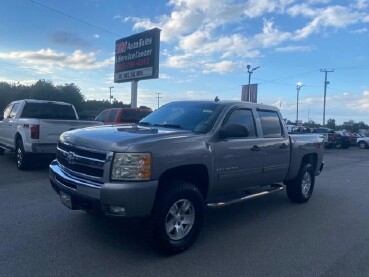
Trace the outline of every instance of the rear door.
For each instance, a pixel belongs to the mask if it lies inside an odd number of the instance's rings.
[[[233,124],[241,124],[248,128],[249,135],[246,137],[231,138],[221,139],[214,144],[214,158],[215,174],[214,179],[216,183],[214,187],[216,190],[215,194],[240,190],[244,190],[245,188],[259,185],[262,181],[263,154],[258,145],[260,142],[260,138],[258,138],[253,111],[251,109],[241,108],[237,108],[230,111],[230,112],[223,123],[222,129],[228,125]]]
[[[258,109],[257,112],[260,123],[262,134],[262,141],[261,146],[264,157],[263,160],[263,178],[262,182],[264,186],[275,182],[280,182],[284,180],[289,168],[290,158],[290,140],[288,134],[286,134],[278,112],[271,110],[262,110]]]

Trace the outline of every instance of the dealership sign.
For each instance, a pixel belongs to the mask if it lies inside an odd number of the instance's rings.
[[[160,29],[155,28],[150,30],[124,38],[116,41],[115,50],[115,67],[114,82],[116,83],[127,82],[135,80],[149,79],[158,78],[159,72],[159,59],[160,37]]]

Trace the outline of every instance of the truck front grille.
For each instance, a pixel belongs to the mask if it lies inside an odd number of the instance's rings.
[[[70,174],[79,177],[85,178],[96,181],[100,181],[102,183],[104,175],[104,167],[107,160],[107,153],[99,151],[91,150],[87,148],[79,147],[59,142],[58,141],[56,157],[58,161],[62,168]]]

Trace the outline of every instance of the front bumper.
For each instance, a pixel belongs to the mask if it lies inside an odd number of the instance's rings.
[[[152,210],[158,185],[158,181],[130,182],[119,182],[97,183],[85,180],[67,173],[61,168],[55,159],[50,165],[49,170],[50,181],[53,188],[59,195],[61,191],[71,196],[72,204],[72,209],[80,209],[92,211],[102,211],[105,215],[131,217],[142,217],[150,215]],[[113,212],[111,207],[124,207],[125,212],[118,214]]]

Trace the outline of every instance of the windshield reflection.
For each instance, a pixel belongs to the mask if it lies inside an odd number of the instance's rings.
[[[139,125],[147,126],[179,129],[188,130],[197,133],[208,133],[212,128],[216,119],[224,107],[221,103],[205,102],[183,102],[173,102],[165,105],[140,121]]]

